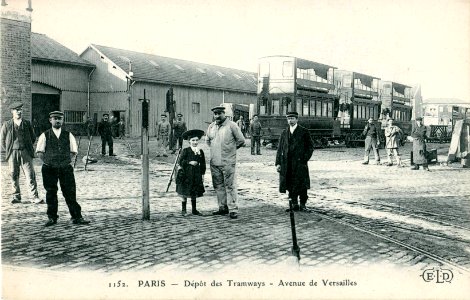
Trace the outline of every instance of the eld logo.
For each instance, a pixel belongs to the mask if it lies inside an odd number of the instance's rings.
[[[419,276],[422,277],[425,282],[431,282],[442,283],[446,282],[450,283],[451,282],[453,278],[453,274],[451,270],[447,269],[437,268],[433,268],[431,269],[427,269],[423,271],[422,275]]]

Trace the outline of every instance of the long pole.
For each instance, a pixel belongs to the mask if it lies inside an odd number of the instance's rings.
[[[149,140],[148,129],[148,122],[149,104],[145,94],[145,88],[144,90],[144,99],[142,99],[142,132],[141,137],[142,141],[141,146],[142,144],[142,203],[143,207],[142,214],[143,220],[150,220],[149,190],[149,149],[148,144]]]

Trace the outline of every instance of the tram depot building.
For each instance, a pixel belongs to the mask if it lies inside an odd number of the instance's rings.
[[[108,113],[118,120],[128,120],[128,129],[131,136],[140,136],[142,112],[140,99],[145,98],[150,100],[149,115],[149,135],[155,135],[155,126],[166,109],[166,95],[171,86],[177,114],[182,113],[189,128],[197,128],[205,130],[212,119],[211,108],[224,102],[248,105],[256,102],[256,91],[257,79],[255,73],[130,51],[95,45],[90,45],[80,56],[44,34],[31,33],[31,106],[25,105],[26,109],[31,108],[26,117],[38,122],[42,131],[50,127],[48,120],[48,112],[61,109],[65,114],[65,122],[70,130],[77,134],[84,134],[83,124],[88,115],[96,122],[100,121],[103,114]],[[2,105],[2,118],[9,119],[8,105]],[[22,102],[29,102],[26,98]]]

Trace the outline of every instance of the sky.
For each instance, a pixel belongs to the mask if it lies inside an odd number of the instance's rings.
[[[49,36],[77,53],[82,53],[90,43],[101,45],[256,72],[258,58],[271,55],[290,55],[377,77],[411,86],[421,85],[421,91],[424,98],[455,98],[470,102],[470,0],[320,0],[229,0],[221,1],[199,0],[79,0],[32,0],[32,30]],[[6,0],[9,5],[27,6],[27,0]]]

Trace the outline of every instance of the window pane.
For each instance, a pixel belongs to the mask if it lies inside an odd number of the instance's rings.
[[[328,105],[328,117],[333,117],[333,103],[329,102]]]
[[[303,114],[304,116],[308,116],[309,114],[309,102],[308,100],[304,100],[303,103]]]
[[[266,115],[266,106],[260,106],[260,109],[259,114],[262,115]]]
[[[311,116],[315,116],[316,111],[315,110],[315,102],[317,101],[311,100],[310,103],[310,114]]]
[[[355,105],[354,108],[353,114],[353,118],[358,118],[358,109],[359,109],[358,105]]]
[[[300,116],[302,113],[302,99],[297,99],[296,104],[296,111]]]
[[[280,107],[280,100],[278,99],[274,99],[272,100],[271,113],[273,115],[279,115]]]
[[[321,115],[322,106],[322,102],[320,101],[316,101],[316,116],[321,116],[322,114]]]
[[[75,123],[83,123],[84,117],[85,114],[86,116],[86,111],[64,111],[64,123],[70,123],[68,124]]]
[[[292,77],[293,75],[293,62],[291,61],[287,61],[283,62],[283,76],[286,77]]]
[[[192,105],[192,113],[200,113],[200,103],[193,102]]]
[[[324,117],[328,116],[328,107],[327,102],[323,102],[322,105],[323,109],[322,112],[322,116],[326,116]]]

